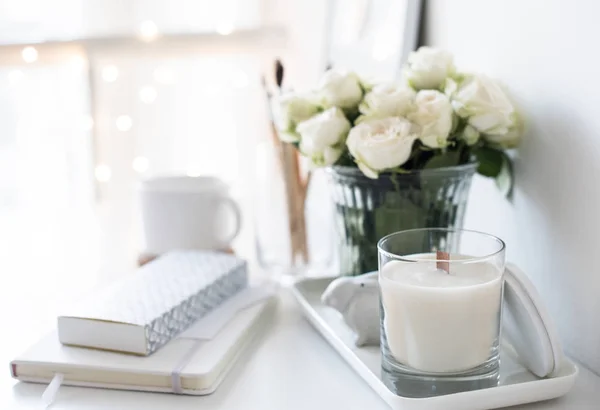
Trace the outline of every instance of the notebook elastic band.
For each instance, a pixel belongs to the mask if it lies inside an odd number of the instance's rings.
[[[178,394],[183,394],[183,389],[181,383],[181,372],[190,361],[196,352],[205,341],[206,340],[198,339],[185,354],[175,367],[171,374],[172,383],[172,387],[173,393]]]
[[[190,362],[200,347],[207,341],[213,339],[226,324],[233,319],[240,310],[245,309],[269,298],[273,295],[276,290],[274,286],[264,285],[259,287],[251,287],[242,291],[223,304],[221,307],[210,313],[177,337],[179,339],[186,339],[195,341],[192,345],[184,354],[171,373],[172,387],[173,394],[184,394],[181,381],[181,372]]]

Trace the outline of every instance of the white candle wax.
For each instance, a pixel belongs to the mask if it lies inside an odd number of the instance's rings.
[[[435,254],[418,254],[406,258],[423,260],[427,262],[413,262],[391,261],[384,266],[380,275],[381,296],[384,309],[384,327],[390,352],[398,362],[418,370],[428,372],[458,372],[474,368],[486,362],[489,357],[498,333],[502,284],[501,272],[489,263],[450,264],[450,274],[436,268]],[[467,256],[452,255],[451,260],[467,259]]]

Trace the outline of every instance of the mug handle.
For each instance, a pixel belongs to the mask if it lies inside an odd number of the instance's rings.
[[[237,202],[230,197],[222,197],[221,201],[229,207],[233,212],[235,219],[235,227],[232,233],[223,241],[223,245],[226,246],[230,245],[231,241],[238,235],[241,229],[242,223],[242,219],[241,210]]]

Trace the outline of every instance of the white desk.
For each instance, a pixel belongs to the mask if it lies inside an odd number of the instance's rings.
[[[2,280],[0,291],[0,409],[43,409],[40,398],[45,386],[18,382],[10,378],[8,362],[52,328],[60,305],[64,300],[77,298],[100,283],[114,279],[133,268],[136,257],[131,207],[120,203],[106,203],[99,207],[50,210],[41,204],[38,210],[22,209],[0,212],[0,273]],[[209,410],[230,409],[285,410],[354,409],[368,410],[387,409],[386,405],[338,355],[304,318],[290,295],[283,293],[277,315],[270,329],[248,357],[237,364],[216,392],[211,396],[198,397],[66,387],[61,388],[53,409],[179,409]],[[559,400],[518,407],[523,410],[571,410],[600,409],[600,379],[582,368],[575,387],[569,395]]]
[[[85,388],[62,387],[52,409],[193,409],[258,409],[262,410],[305,409],[386,409],[387,405],[360,379],[303,317],[289,294],[285,291],[281,298],[276,317],[270,329],[254,347],[248,357],[236,365],[223,383],[213,395],[201,397],[179,396],[164,394],[126,392]],[[600,409],[600,379],[582,368],[575,387],[570,394],[561,399],[512,408],[521,410]],[[0,409],[42,409],[40,398],[45,386],[11,381],[7,370],[1,375]]]

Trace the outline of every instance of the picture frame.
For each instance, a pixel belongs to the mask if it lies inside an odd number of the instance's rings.
[[[363,77],[381,80],[393,80],[399,77],[401,67],[406,61],[410,52],[417,48],[422,5],[422,0],[329,0],[326,60],[327,67],[337,67],[355,71]]]

